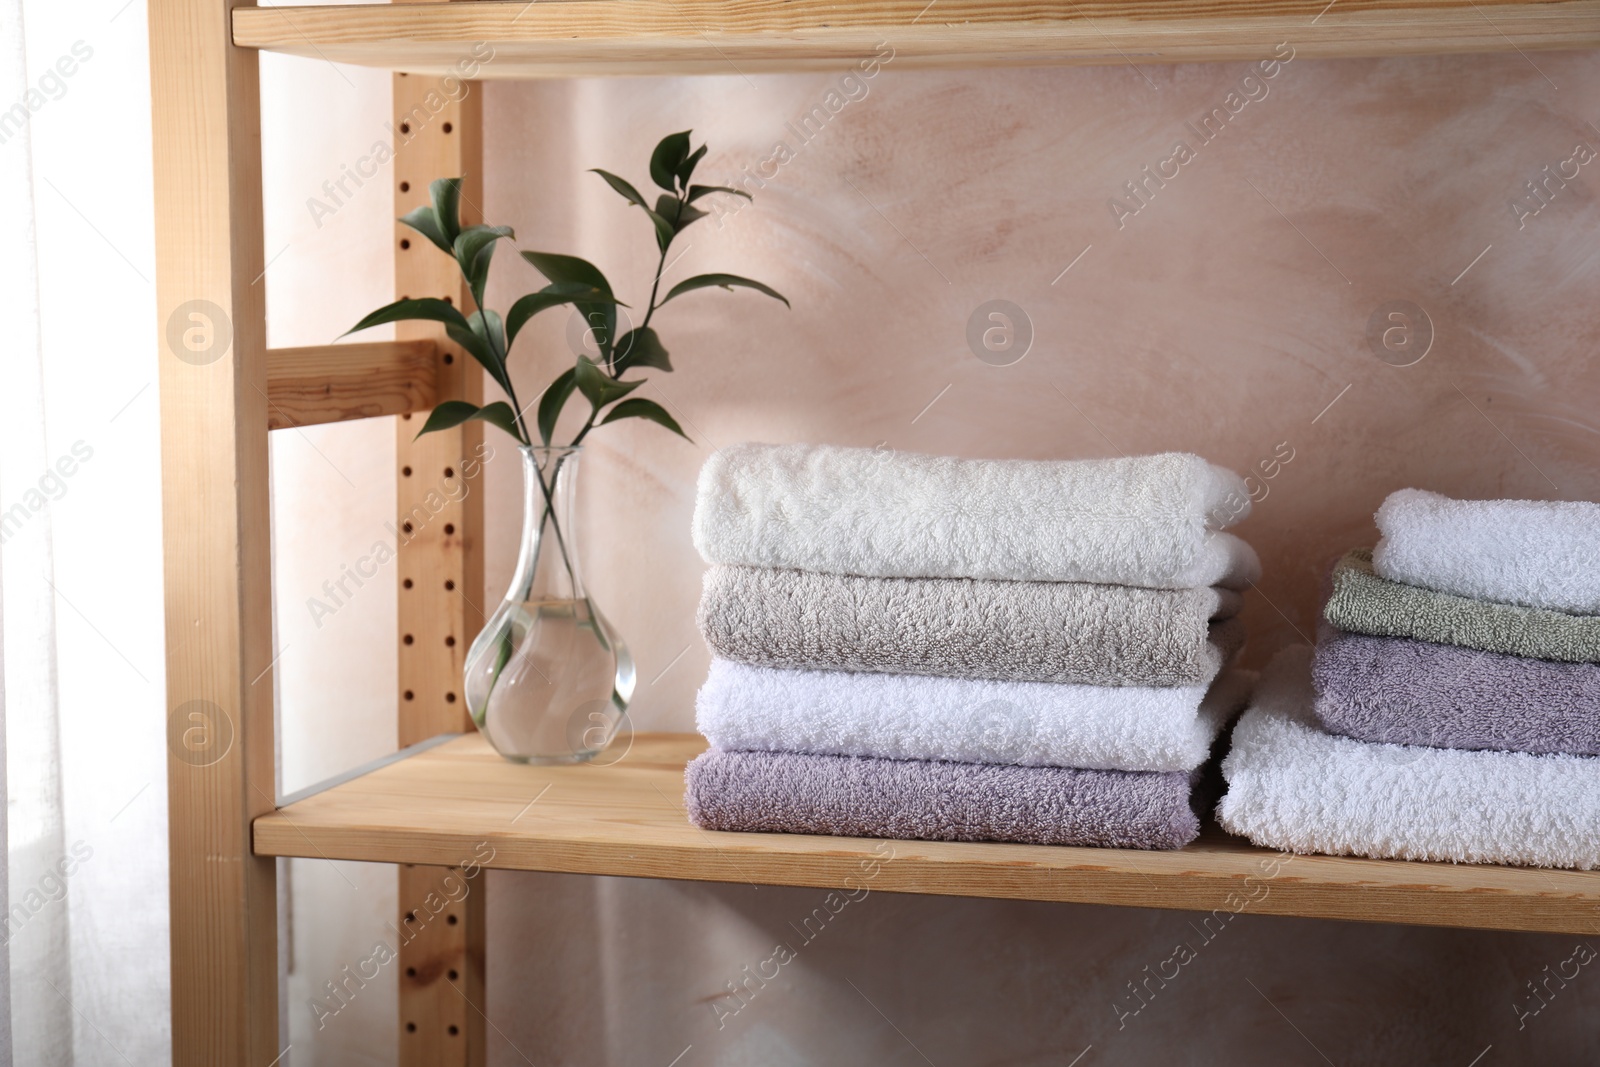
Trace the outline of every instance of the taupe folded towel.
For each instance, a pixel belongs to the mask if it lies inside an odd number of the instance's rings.
[[[1391,581],[1376,575],[1370,549],[1355,549],[1338,562],[1332,574],[1332,594],[1324,609],[1325,620],[1340,630],[1376,636],[1402,637],[1508,655],[1577,663],[1600,662],[1600,616],[1588,616],[1473,599]]]
[[[753,665],[793,669],[836,670],[1112,686],[1172,686],[1205,684],[1243,645],[1239,593],[1217,588],[1166,590],[1083,583],[952,579],[871,578],[720,564],[706,571],[698,615],[699,628],[714,655]]]

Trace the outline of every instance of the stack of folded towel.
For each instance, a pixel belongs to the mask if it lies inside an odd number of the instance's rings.
[[[1247,697],[1251,678],[1225,668],[1242,643],[1238,590],[1256,579],[1260,565],[1246,543],[1218,529],[1248,512],[1248,493],[1239,477],[1188,454],[1070,462],[964,460],[845,448],[746,444],[717,452],[701,471],[694,541],[708,564],[698,624],[715,658],[698,700],[697,725],[713,746],[687,769],[688,809],[695,823],[710,829],[1152,848],[1180,848],[1199,832],[1192,800],[1196,778],[1216,738]]]
[[[1224,770],[1229,786],[1219,812],[1223,825],[1268,846],[1341,854],[1582,868],[1600,867],[1600,584],[1600,504],[1566,502],[1458,501],[1417,489],[1393,493],[1376,515],[1383,537],[1375,551],[1353,551],[1335,566],[1318,647],[1288,649],[1268,668],[1252,710],[1240,720]]]

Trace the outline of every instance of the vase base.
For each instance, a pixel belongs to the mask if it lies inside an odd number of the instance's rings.
[[[556,755],[514,755],[501,752],[502,758],[514,763],[537,766],[585,764],[592,761],[602,750],[589,751]]]

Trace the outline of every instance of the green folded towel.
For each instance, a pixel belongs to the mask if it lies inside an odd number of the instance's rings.
[[[1332,594],[1323,610],[1326,621],[1340,630],[1377,636],[1410,638],[1508,655],[1567,662],[1600,663],[1600,616],[1578,615],[1467,598],[1391,581],[1375,575],[1371,549],[1354,549],[1338,562],[1332,573]]]

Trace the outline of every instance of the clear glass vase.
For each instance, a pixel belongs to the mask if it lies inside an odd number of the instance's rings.
[[[633,658],[586,592],[572,531],[581,448],[521,448],[524,478],[524,512],[522,542],[515,575],[503,601],[474,642],[465,662],[465,692],[474,722],[496,751],[507,759],[528,763],[576,763],[590,760],[608,745],[621,723],[636,683]]]

